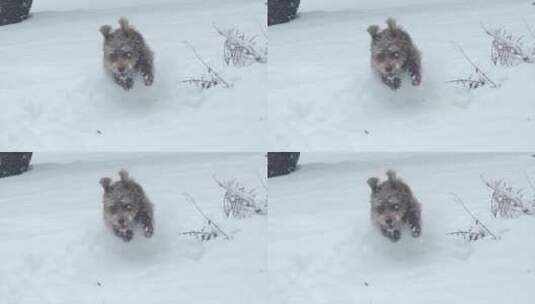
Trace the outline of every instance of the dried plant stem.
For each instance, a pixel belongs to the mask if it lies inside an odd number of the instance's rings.
[[[196,50],[188,41],[184,41],[184,45],[185,43],[192,51],[198,60],[207,68],[209,73],[213,74],[226,88],[230,88],[231,86],[228,82],[223,79],[215,69],[214,69],[200,57]]]
[[[532,29],[524,18],[522,18],[524,24],[527,29],[527,30],[532,38],[535,39],[535,34]]]
[[[528,174],[526,172],[525,176],[526,174],[526,178],[530,187],[534,192],[535,190],[535,185],[531,180]]]
[[[187,193],[183,193],[183,194],[187,201],[191,203],[202,216],[207,220],[208,224],[209,225],[213,226],[218,231],[228,240],[230,238],[217,224],[202,211],[195,201],[192,196]]]
[[[481,80],[465,79],[454,79],[456,80],[452,80],[445,82],[447,83],[451,83],[460,84],[466,87],[471,88],[477,88],[485,84]]]
[[[475,70],[476,73],[482,76],[485,80],[489,82],[493,88],[498,88],[499,86],[485,73],[468,57],[464,50],[458,43],[454,42],[452,42],[459,50],[463,56],[470,64]]]
[[[483,223],[467,208],[464,202],[457,194],[453,193],[451,194],[454,198],[463,208],[471,217],[474,220],[476,225],[478,225],[484,229],[494,240],[497,240],[497,238],[495,234]]]

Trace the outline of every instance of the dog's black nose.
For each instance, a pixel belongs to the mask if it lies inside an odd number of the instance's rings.
[[[386,224],[391,225],[393,221],[391,220],[393,219],[386,219],[385,223],[386,221]]]
[[[384,69],[388,72],[390,72],[394,69],[393,68],[392,66],[388,66]]]
[[[121,218],[118,220],[118,223],[122,225],[123,224],[125,223],[125,219]]]
[[[125,67],[118,67],[118,71],[120,72],[124,72],[125,71]]]

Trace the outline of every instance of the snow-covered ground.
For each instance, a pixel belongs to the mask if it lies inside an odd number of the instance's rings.
[[[48,303],[201,303],[205,304],[238,303],[267,303],[267,217],[259,216],[238,220],[224,218],[221,203],[225,192],[213,181],[212,174],[219,179],[236,178],[246,186],[256,188],[259,194],[265,191],[259,178],[266,175],[264,154],[170,154],[158,153],[142,154],[49,154],[35,153],[33,163],[33,168],[24,175],[0,179],[0,224],[3,228],[0,232],[0,302],[4,304]],[[98,181],[102,176],[112,176],[116,179],[119,168],[126,168],[143,187],[155,206],[155,234],[148,240],[139,235],[126,244],[106,229],[102,221],[101,199],[102,191]],[[200,229],[204,224],[203,218],[182,196],[183,191],[194,197],[201,209],[228,233],[234,235],[232,240],[214,240],[203,242],[178,235],[186,230]]]
[[[535,281],[535,238],[535,217],[528,215],[509,220],[492,218],[489,211],[490,191],[481,181],[481,175],[488,180],[503,179],[515,187],[525,189],[526,198],[533,198],[535,190],[530,188],[527,176],[535,180],[535,158],[528,154],[449,154],[439,153],[417,154],[304,154],[300,159],[301,166],[294,174],[269,180],[270,204],[268,252],[271,302],[284,304],[371,303],[509,303],[527,304],[533,302],[533,285]],[[385,179],[384,172],[389,168],[397,170],[398,175],[408,183],[423,206],[423,235],[416,240],[405,233],[399,243],[392,243],[371,227],[369,215],[369,188],[366,182],[368,177],[375,176]],[[471,243],[445,234],[449,232],[470,228],[471,218],[453,198],[452,192],[460,196],[469,209],[495,233],[499,235],[500,240],[482,239]]]
[[[525,64],[510,68],[492,67],[490,61],[490,37],[485,34],[480,25],[490,28],[504,27],[518,36],[523,36],[527,46],[535,44],[525,24],[535,27],[535,6],[529,0],[331,0],[302,0],[299,16],[294,22],[269,27],[269,121],[272,145],[278,149],[320,151],[378,151],[473,151],[526,151],[534,149],[535,117],[534,89],[535,65]],[[400,90],[393,92],[377,80],[371,73],[369,54],[370,37],[366,30],[369,25],[377,24],[384,28],[386,18],[392,16],[412,35],[414,41],[423,53],[423,84],[418,88],[406,83]],[[450,84],[445,81],[469,76],[472,68],[452,42],[460,44],[469,57],[502,86],[498,90],[486,87],[472,91]]]
[[[0,147],[5,150],[74,151],[186,150],[191,151],[266,151],[267,79],[265,64],[257,64],[242,68],[226,67],[223,62],[223,38],[213,29],[213,24],[221,28],[236,28],[248,35],[256,35],[259,43],[265,40],[266,9],[263,1],[239,0],[160,0],[152,1],[130,0],[48,0],[34,2],[32,17],[22,23],[0,27]],[[125,91],[107,78],[102,71],[102,37],[98,30],[101,25],[109,24],[116,28],[119,16],[128,17],[133,25],[143,33],[147,42],[155,53],[155,83],[149,88],[139,83],[130,91]],[[195,47],[200,55],[222,74],[235,87],[228,89],[218,87],[203,91],[180,84],[182,80],[203,74],[206,70],[182,41],[187,41]]]

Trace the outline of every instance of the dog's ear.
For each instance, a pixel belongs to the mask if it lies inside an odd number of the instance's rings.
[[[105,39],[107,39],[110,35],[112,29],[111,26],[107,25],[104,25],[100,27],[100,31]]]
[[[368,178],[367,182],[370,187],[372,191],[372,192],[376,192],[377,188],[378,188],[378,184],[379,180],[377,177],[372,177]]]
[[[396,173],[396,172],[390,169],[386,173],[387,176],[389,181],[393,182],[397,180]]]
[[[121,17],[118,22],[120,26],[121,29],[126,31],[127,30],[129,29],[129,24],[128,19],[124,18],[126,17]]]
[[[101,181],[99,181],[103,188],[105,192],[108,192],[110,189],[111,182],[111,178],[107,177],[104,177],[99,180]]]
[[[125,169],[121,169],[119,172],[119,174],[121,181],[127,181],[129,179],[129,175],[127,171]]]
[[[379,26],[375,25],[370,25],[367,29],[368,32],[372,38],[372,39],[376,39],[378,36]]]
[[[393,31],[394,30],[398,27],[397,26],[395,19],[394,19],[390,17],[386,21],[386,23],[389,29]]]

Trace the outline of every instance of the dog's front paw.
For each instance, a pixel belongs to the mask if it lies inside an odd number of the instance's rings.
[[[154,76],[152,74],[148,73],[144,74],[143,75],[144,83],[147,87],[148,86],[152,85],[154,80]]]
[[[120,235],[123,240],[123,241],[128,242],[132,240],[134,234],[132,230],[128,230],[121,232],[121,235]]]
[[[413,225],[410,225],[411,235],[415,238],[419,237],[421,234],[421,228],[417,226]]]
[[[121,86],[126,90],[130,90],[133,86],[134,84],[134,80],[131,78],[127,78],[123,81],[125,82],[122,82]]]
[[[399,78],[390,78],[386,83],[389,88],[393,90],[396,90],[400,88],[401,86],[401,79]]]
[[[416,86],[420,85],[421,81],[421,76],[418,74],[411,74],[410,76],[412,85],[415,86]]]
[[[401,236],[401,231],[399,230],[382,230],[384,236],[385,236],[393,242],[396,242],[400,240]]]
[[[401,232],[398,230],[396,230],[390,233],[390,237],[391,241],[396,242],[400,240],[401,236]]]
[[[153,233],[153,229],[152,225],[148,225],[143,228],[144,232],[144,235],[147,239],[148,238],[152,237]]]

